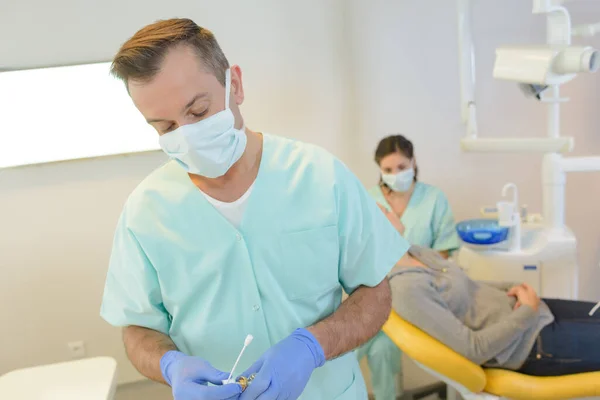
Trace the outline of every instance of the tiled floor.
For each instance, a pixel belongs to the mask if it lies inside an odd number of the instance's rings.
[[[119,386],[114,400],[173,400],[170,387],[149,381],[142,382]]]

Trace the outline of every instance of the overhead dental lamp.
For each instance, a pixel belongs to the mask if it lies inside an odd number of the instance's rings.
[[[554,45],[542,45],[540,46],[504,46],[497,49],[493,74],[494,78],[538,85],[559,85],[574,79],[577,73],[592,73],[600,70],[600,56],[597,50],[591,47],[560,46]]]
[[[526,97],[538,99],[547,106],[546,137],[530,136],[525,133],[507,137],[480,137],[477,128],[475,88],[475,57],[471,26],[471,0],[458,0],[459,56],[462,118],[466,126],[466,135],[461,141],[461,149],[470,152],[517,153],[542,154],[541,182],[542,213],[529,215],[525,207],[519,206],[517,198],[498,202],[496,207],[484,207],[481,212],[483,219],[468,220],[456,225],[459,235],[465,244],[455,256],[472,279],[490,281],[517,281],[530,283],[541,296],[565,299],[579,299],[579,264],[576,237],[565,223],[565,188],[568,172],[600,172],[600,156],[566,157],[562,154],[572,151],[575,138],[561,135],[561,105],[569,100],[560,95],[560,86],[572,80],[579,74],[597,72],[600,68],[600,53],[591,46],[572,46],[572,36],[589,37],[600,32],[600,23],[573,26],[564,0],[533,0],[533,13],[546,16],[546,43],[521,46],[508,45],[497,48],[493,74],[495,78],[515,82]]]

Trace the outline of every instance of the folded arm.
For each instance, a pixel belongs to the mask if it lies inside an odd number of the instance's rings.
[[[516,286],[520,285],[520,283],[510,282],[505,282],[485,281],[479,281],[479,282],[489,286],[493,287],[502,291],[508,292],[510,289]]]
[[[535,320],[536,313],[530,306],[523,306],[514,311],[504,320],[477,331],[470,329],[450,311],[438,292],[429,282],[407,280],[397,277],[391,279],[392,291],[399,294],[393,298],[393,307],[400,316],[428,334],[473,362],[481,365],[494,358],[511,343],[519,338],[522,332],[529,328]]]

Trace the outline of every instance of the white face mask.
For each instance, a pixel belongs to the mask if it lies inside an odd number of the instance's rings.
[[[401,171],[396,174],[388,174],[382,173],[382,180],[388,187],[394,191],[399,192],[406,192],[410,189],[415,177],[415,172],[413,167],[406,169]]]
[[[226,72],[225,97],[225,109],[205,119],[195,123],[181,126],[175,130],[160,136],[159,141],[161,147],[166,154],[175,159],[190,173],[210,178],[216,178],[224,175],[241,157],[246,147],[247,139],[244,126],[240,130],[234,128],[235,118],[229,107],[231,80],[231,73],[229,68]]]

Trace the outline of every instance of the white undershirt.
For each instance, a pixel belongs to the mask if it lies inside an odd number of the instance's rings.
[[[228,203],[217,200],[213,198],[201,191],[201,192],[205,197],[215,208],[218,211],[236,228],[239,229],[250,195],[254,186],[254,182],[241,197],[233,202]]]

